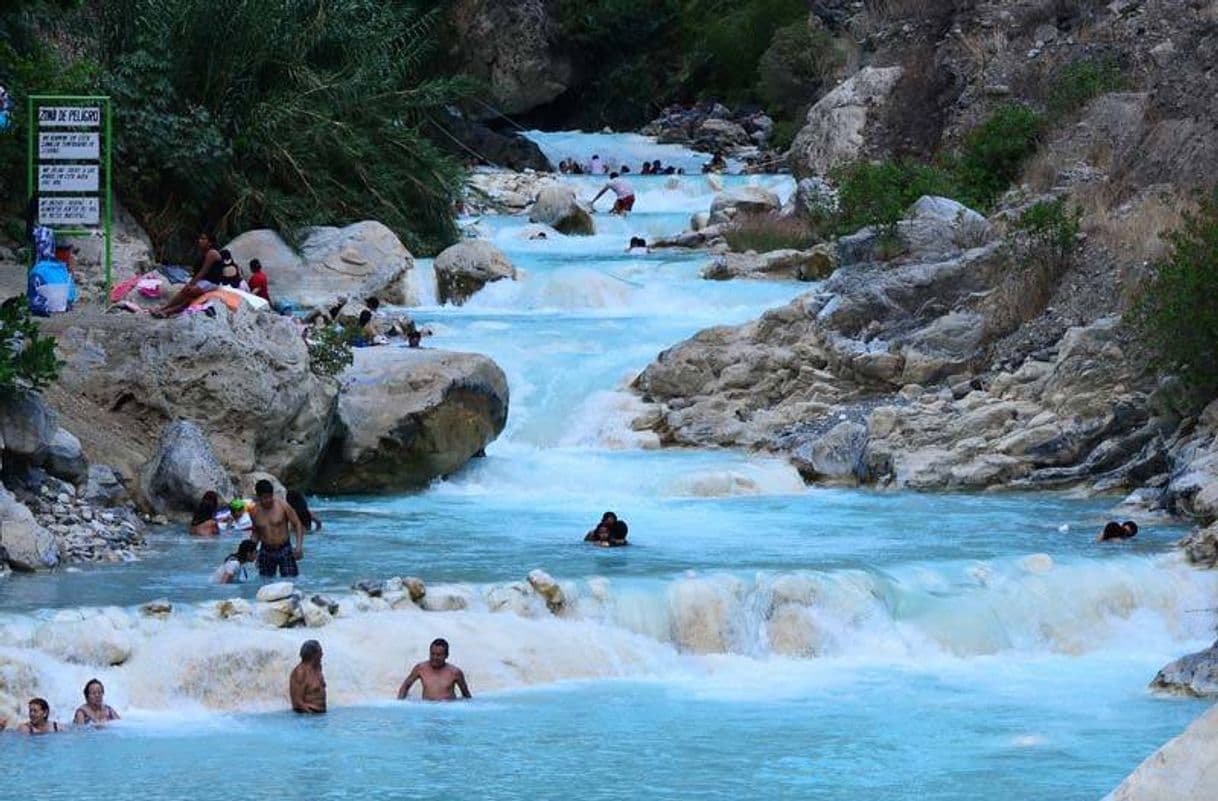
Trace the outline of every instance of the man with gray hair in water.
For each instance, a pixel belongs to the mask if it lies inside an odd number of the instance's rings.
[[[323,649],[317,640],[307,640],[302,645],[299,653],[301,662],[293,669],[290,677],[289,690],[290,699],[293,711],[304,714],[322,714],[326,712],[326,684],[322,668]]]

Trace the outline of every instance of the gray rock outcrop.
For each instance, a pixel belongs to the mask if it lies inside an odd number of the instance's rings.
[[[54,437],[59,427],[57,415],[41,396],[36,393],[26,391],[17,393],[0,404],[0,437],[6,456],[22,458],[36,464],[42,464],[48,454]]]
[[[529,215],[530,222],[545,224],[564,234],[571,235],[591,235],[595,233],[595,226],[591,213],[581,204],[572,188],[564,185],[552,184],[544,186],[539,190]]]
[[[709,225],[717,225],[729,222],[739,215],[762,214],[779,211],[782,205],[780,199],[772,192],[760,187],[746,186],[732,189],[719,193],[714,197],[710,210]]]
[[[57,428],[47,448],[45,466],[52,475],[74,482],[86,477],[89,467],[78,438],[66,429]]]
[[[1162,668],[1150,683],[1150,688],[1178,694],[1200,697],[1218,697],[1218,642],[1205,650],[1182,657]]]
[[[140,493],[146,505],[160,514],[186,516],[194,509],[205,492],[214,490],[223,500],[234,497],[232,482],[224,467],[217,458],[206,436],[198,426],[188,421],[177,421],[167,424],[162,433],[157,452],[140,472]]]
[[[304,308],[325,307],[333,304],[338,297],[357,298],[376,296],[386,303],[410,305],[418,301],[410,280],[414,258],[390,229],[377,221],[362,221],[343,227],[312,227],[302,231],[300,253],[295,252],[275,231],[263,229],[243,233],[227,244],[235,260],[245,266],[254,258],[259,259],[268,277],[272,298],[286,300]]]
[[[319,378],[310,370],[308,350],[295,324],[287,318],[242,307],[235,313],[184,316],[160,322],[137,316],[83,315],[56,321],[60,354],[67,364],[54,391],[61,414],[74,416],[70,426],[98,461],[109,465],[130,482],[157,451],[157,435],[167,422],[190,419],[202,430],[227,473],[235,476],[262,469],[295,484],[308,479],[329,439],[338,390],[336,382]]]
[[[1211,708],[1194,721],[1182,734],[1171,740],[1146,759],[1112,792],[1102,801],[1176,801],[1208,799],[1218,797],[1218,761],[1213,758],[1218,749],[1218,706]]]
[[[773,251],[761,254],[751,253],[728,253],[719,255],[699,271],[703,278],[713,280],[726,280],[740,278],[787,279],[805,281],[819,280],[828,277],[836,267],[836,255],[832,245],[822,244],[804,251],[789,249]]]
[[[457,48],[466,71],[487,85],[493,98],[494,108],[474,108],[470,114],[487,118],[495,117],[498,113],[521,114],[553,101],[571,86],[573,78],[572,64],[560,46],[559,27],[545,0],[459,0],[450,11],[457,39]]]
[[[59,547],[52,533],[39,524],[30,510],[16,499],[7,489],[0,487],[0,547],[5,551],[8,564],[15,569],[25,571],[44,570],[56,567],[60,560]]]
[[[516,270],[506,256],[496,246],[485,240],[475,239],[462,241],[442,251],[435,259],[434,268],[440,302],[461,305],[488,283],[506,279],[516,280]]]
[[[357,349],[354,363],[347,374],[353,382],[339,402],[337,433],[324,458],[316,485],[322,490],[337,492],[387,492],[422,488],[433,479],[452,474],[478,453],[504,429],[508,409],[508,389],[505,375],[495,363],[482,355],[392,347]]]
[[[824,96],[808,110],[805,125],[797,134],[788,153],[788,163],[793,172],[800,177],[826,175],[834,168],[864,156],[867,151],[867,130],[873,116],[888,100],[903,72],[902,67],[865,67]]]

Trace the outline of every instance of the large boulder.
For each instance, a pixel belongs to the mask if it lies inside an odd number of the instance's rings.
[[[591,213],[581,204],[572,188],[564,185],[552,184],[541,188],[530,211],[529,222],[546,224],[565,235],[591,235],[595,233],[595,226]]]
[[[781,201],[774,193],[760,187],[746,186],[725,191],[716,195],[710,208],[710,225],[716,225],[728,222],[740,214],[764,214],[781,210]]]
[[[515,131],[501,132],[493,129],[487,125],[451,111],[437,125],[444,133],[435,137],[440,146],[462,160],[467,159],[472,152],[489,165],[515,171],[533,170],[549,172],[553,170],[553,166],[540,148],[534,141]]]
[[[1218,761],[1213,757],[1218,751],[1218,705],[1211,708],[1191,724],[1182,734],[1171,740],[1141,763],[1104,801],[1195,801],[1218,798]]]
[[[867,155],[867,127],[876,111],[886,103],[902,74],[902,67],[894,66],[884,68],[866,67],[825,95],[808,111],[805,125],[797,134],[788,153],[788,163],[793,172],[800,177],[828,174],[834,168]]]
[[[1218,641],[1205,650],[1184,656],[1168,664],[1158,672],[1150,684],[1150,688],[1180,694],[1201,697],[1218,697]]]
[[[59,564],[60,557],[59,546],[51,532],[40,525],[26,506],[18,501],[8,490],[0,487],[0,547],[6,552],[8,564],[15,569],[26,571],[51,569]]]
[[[326,492],[389,492],[421,488],[435,478],[451,474],[477,454],[504,429],[508,408],[508,386],[502,370],[486,356],[422,349],[382,347],[359,349],[345,379],[351,383],[340,398],[337,431],[323,461],[316,485]]]
[[[517,271],[501,250],[486,240],[465,240],[447,248],[436,257],[434,264],[438,295],[441,302],[461,305],[486,284],[505,279],[515,280]]]
[[[204,492],[215,491],[223,500],[234,497],[233,485],[224,467],[216,457],[206,436],[196,424],[181,419],[164,426],[157,454],[144,466],[140,476],[140,492],[145,504],[160,514],[186,515],[195,508]]]
[[[45,466],[48,472],[60,478],[74,482],[86,477],[88,466],[79,439],[66,429],[58,428],[52,437],[46,455]]]
[[[793,461],[803,476],[809,480],[818,481],[855,483],[865,479],[867,474],[864,456],[868,438],[868,427],[856,422],[842,421],[820,436],[810,441],[806,445],[796,449],[792,456]]]
[[[450,15],[456,35],[456,50],[466,71],[486,84],[494,102],[494,107],[480,106],[470,112],[475,116],[492,119],[500,114],[521,114],[551,102],[565,92],[573,83],[573,67],[560,44],[560,28],[546,0],[460,0],[452,6]]]
[[[787,249],[758,254],[751,252],[742,254],[736,253],[722,254],[703,267],[700,273],[701,277],[712,280],[727,280],[737,278],[782,278],[806,281],[818,280],[829,276],[837,264],[833,247],[828,244],[821,244],[804,251]]]
[[[319,377],[311,371],[308,349],[296,324],[290,318],[242,307],[234,313],[222,312],[214,318],[199,314],[158,321],[141,316],[83,315],[56,321],[60,357],[68,363],[55,389],[61,413],[74,415],[69,427],[78,435],[95,461],[112,466],[124,479],[132,480],[159,449],[157,436],[166,422],[192,420],[206,435],[225,472],[236,476],[262,469],[292,484],[308,480],[328,440],[338,393],[337,382]]]
[[[31,392],[20,392],[0,403],[0,437],[6,455],[20,457],[40,464],[46,457],[58,428],[58,417],[39,394]]]
[[[374,295],[389,303],[410,305],[418,301],[410,282],[413,257],[393,232],[380,222],[362,221],[343,227],[313,227],[302,230],[300,253],[294,252],[275,231],[263,229],[243,233],[227,245],[237,263],[245,265],[253,258],[259,259],[268,277],[272,298],[286,300],[306,309],[332,305],[337,297],[362,298]]]

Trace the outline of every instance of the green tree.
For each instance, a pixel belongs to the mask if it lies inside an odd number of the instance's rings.
[[[1186,216],[1183,226],[1166,237],[1172,249],[1166,259],[1153,265],[1153,273],[1133,308],[1132,321],[1160,360],[1159,367],[1165,372],[1176,372],[1194,390],[1202,401],[1210,400],[1218,390],[1218,188],[1202,199],[1198,211]]]
[[[291,236],[304,224],[342,224],[369,217],[387,223],[414,251],[433,252],[456,238],[450,210],[459,195],[462,172],[424,133],[425,125],[472,88],[467,81],[429,77],[428,61],[437,42],[438,13],[425,3],[348,0],[109,0],[101,6],[103,52],[117,104],[118,188],[165,244],[171,233],[188,234],[202,222],[215,224],[221,236],[264,225]]]
[[[38,390],[54,382],[58,377],[63,364],[55,354],[56,342],[54,338],[41,335],[39,327],[29,314],[26,296],[20,295],[0,303],[0,398],[6,397],[23,390]]]

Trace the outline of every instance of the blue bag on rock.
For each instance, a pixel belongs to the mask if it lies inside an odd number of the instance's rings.
[[[27,294],[30,312],[37,316],[48,316],[53,313],[65,312],[75,301],[77,294],[74,282],[67,267],[63,262],[52,260],[43,260],[36,263],[28,273]]]

